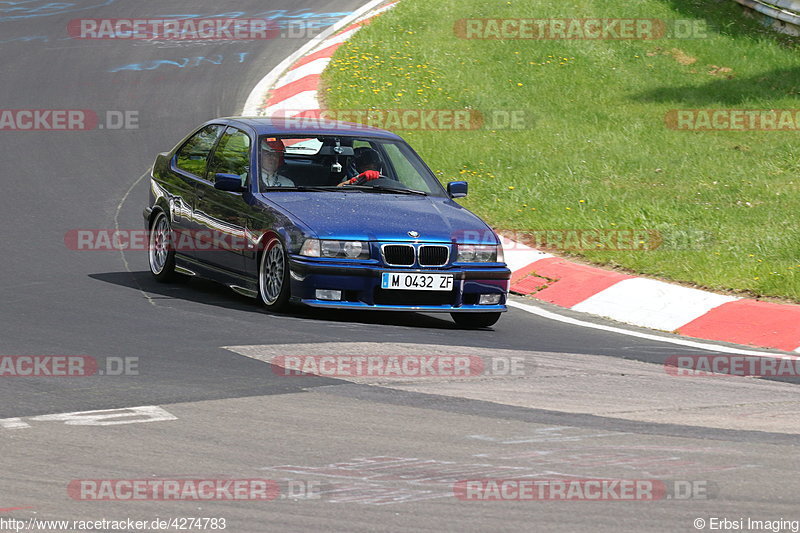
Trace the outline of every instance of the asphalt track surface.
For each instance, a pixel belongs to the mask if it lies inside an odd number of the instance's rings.
[[[196,125],[213,117],[237,114],[257,80],[305,41],[301,38],[197,44],[68,40],[66,23],[73,18],[152,18],[180,14],[211,16],[232,12],[351,12],[362,4],[358,1],[190,1],[76,0],[66,13],[46,14],[45,2],[0,2],[0,92],[3,109],[78,109],[138,111],[139,129],[72,132],[0,132],[3,173],[0,216],[2,222],[0,354],[138,358],[138,375],[79,378],[3,378],[0,382],[0,519],[226,517],[229,531],[248,532],[296,530],[386,531],[419,530],[693,531],[695,518],[800,520],[797,478],[800,410],[795,383],[752,379],[678,379],[665,374],[662,363],[672,355],[712,353],[694,348],[561,323],[512,308],[495,327],[480,331],[457,330],[449,316],[297,310],[281,315],[268,314],[248,299],[208,282],[162,285],[150,278],[145,252],[78,252],[66,248],[64,234],[72,229],[141,228],[147,189],[145,175],[157,152],[167,150]],[[524,377],[381,381],[281,377],[265,360],[283,354],[458,354],[525,358]],[[698,482],[709,489],[707,498],[650,502],[464,502],[452,496],[454,479],[521,477],[558,479],[594,477]],[[272,502],[89,502],[72,499],[65,488],[75,479],[141,479],[150,478],[264,478],[323,486],[321,499],[281,498]],[[160,405],[168,420],[117,425],[73,425],[41,415],[136,407]],[[604,322],[549,308],[599,325]]]

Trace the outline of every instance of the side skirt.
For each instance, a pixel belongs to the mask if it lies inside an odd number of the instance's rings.
[[[175,254],[176,271],[185,274],[211,280],[227,286],[236,292],[245,296],[253,298],[257,298],[258,294],[258,280],[217,267],[206,264],[180,254]]]

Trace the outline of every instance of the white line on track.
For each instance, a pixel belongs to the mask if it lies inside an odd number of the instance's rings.
[[[121,199],[116,208],[114,218],[115,231],[120,231],[119,220],[119,215],[124,204],[133,190],[145,177],[149,176],[152,169],[150,169],[141,176],[130,186]],[[133,273],[126,258],[124,249],[120,249],[120,253],[124,266],[128,273]],[[156,306],[156,304],[152,297],[146,292],[140,288],[138,289],[151,305]]]

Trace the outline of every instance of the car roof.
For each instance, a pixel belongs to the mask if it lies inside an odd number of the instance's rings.
[[[237,123],[248,126],[259,135],[271,135],[282,136],[286,135],[321,136],[364,136],[368,137],[402,141],[401,137],[389,131],[361,124],[313,118],[290,117],[285,119],[258,117],[226,117],[210,121],[208,123],[225,122],[233,126]]]

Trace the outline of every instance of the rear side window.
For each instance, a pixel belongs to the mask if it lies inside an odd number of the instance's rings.
[[[176,155],[176,166],[180,169],[200,177],[204,177],[206,171],[208,156],[223,128],[221,125],[209,125],[200,130],[187,141],[178,151]]]
[[[250,137],[244,132],[232,127],[228,127],[221,139],[215,151],[208,169],[208,179],[213,182],[216,173],[236,175],[242,179],[242,185],[246,185],[250,164]]]

